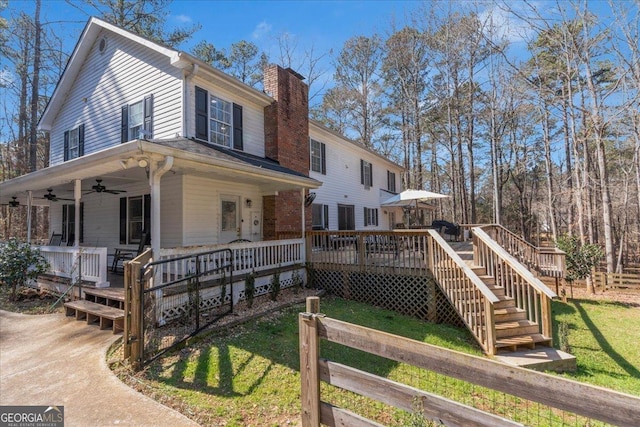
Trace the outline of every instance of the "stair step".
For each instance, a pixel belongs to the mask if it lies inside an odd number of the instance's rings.
[[[471,265],[470,267],[473,272],[478,276],[486,275],[486,267],[476,266]]]
[[[65,310],[67,316],[74,316],[78,320],[86,320],[87,324],[98,322],[101,329],[112,328],[114,333],[124,330],[124,310],[85,300],[78,300],[64,303]]]
[[[517,307],[513,306],[513,307],[500,308],[494,310],[494,318],[497,323],[501,322],[505,322],[521,320],[526,320],[526,311]]]
[[[538,333],[539,329],[538,325],[528,320],[515,320],[517,321],[501,322],[495,324],[496,336],[498,338],[503,338]]]
[[[483,282],[486,285],[490,287],[496,285],[496,282],[495,277],[484,274],[485,275],[478,275],[478,276]]]
[[[535,348],[536,345],[550,345],[552,340],[539,333],[537,334],[530,334],[501,338],[496,340],[496,348],[500,350],[515,351],[519,347]]]

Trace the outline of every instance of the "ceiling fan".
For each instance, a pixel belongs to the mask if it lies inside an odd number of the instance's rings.
[[[72,201],[75,199],[64,198],[60,198],[53,194],[53,189],[49,188],[48,190],[47,188],[47,193],[43,195],[42,199],[44,199],[55,202],[58,201],[63,200],[68,201]]]
[[[20,203],[17,199],[17,196],[12,196],[12,200],[5,204],[2,205],[4,206],[8,206],[14,208],[12,207],[17,207],[21,204]]]
[[[92,190],[85,193],[85,194],[94,193],[104,193],[117,194],[124,193],[127,191],[125,190],[119,190],[107,189],[104,185],[100,184],[102,183],[102,179],[96,179],[97,184],[92,186]]]

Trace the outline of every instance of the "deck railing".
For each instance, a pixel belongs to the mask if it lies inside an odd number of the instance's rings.
[[[497,224],[483,225],[481,228],[510,254],[529,268],[533,269],[542,276],[562,278],[565,273],[565,262],[566,254],[557,248],[553,247],[537,247],[527,241],[504,227]]]
[[[494,312],[493,305],[500,300],[495,296],[472,270],[435,230],[429,230],[429,268],[440,287],[485,352],[489,354],[496,354],[496,340]]]
[[[193,255],[210,251],[210,255],[198,257],[200,271],[217,271],[209,277],[203,278],[201,280],[217,279],[220,274],[215,268],[228,262],[233,262],[234,275],[240,275],[299,264],[304,264],[304,239],[289,239],[281,240],[221,244],[208,246],[186,247],[160,250],[160,260],[167,260],[180,257],[179,259],[156,266],[156,279],[161,281],[153,286],[158,286],[181,278],[192,273],[196,270],[195,257],[184,257],[188,255]],[[227,249],[231,249],[232,259],[228,259],[227,252],[214,252],[220,249]]]
[[[40,251],[49,264],[48,274],[69,278],[75,281],[80,275],[82,280],[95,282],[97,287],[108,286],[107,277],[107,248],[103,247],[80,247],[40,246]],[[81,260],[80,264],[77,259]]]
[[[307,261],[313,263],[315,267],[373,272],[394,272],[400,274],[423,274],[427,267],[427,260],[426,256],[428,235],[426,230],[401,230],[389,231],[378,230],[374,231],[311,231],[306,233],[307,243]]]
[[[558,296],[538,279],[513,256],[492,238],[482,229],[478,227],[473,229],[474,257],[474,264],[486,269],[486,274],[494,278],[497,286],[501,287],[505,290],[505,294],[515,300],[516,306],[526,311],[527,319],[539,325],[541,333],[546,337],[552,337],[551,300]]]

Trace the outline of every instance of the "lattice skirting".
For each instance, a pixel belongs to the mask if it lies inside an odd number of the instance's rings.
[[[400,313],[436,323],[444,323],[456,326],[463,327],[463,322],[433,279],[427,276],[414,276],[394,274],[381,274],[313,269],[310,274],[313,279],[314,286],[340,297],[392,310]]]

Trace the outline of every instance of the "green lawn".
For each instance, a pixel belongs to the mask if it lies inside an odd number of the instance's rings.
[[[151,364],[143,375],[144,384],[137,387],[176,408],[204,425],[253,426],[297,425],[300,409],[297,313],[305,309],[298,306],[276,315],[206,337],[189,347],[169,355]],[[578,359],[578,372],[567,376],[586,382],[640,395],[640,355],[638,351],[640,320],[640,310],[613,303],[576,301],[566,304],[554,302],[553,308],[557,321],[567,322],[569,329],[568,341]],[[544,416],[553,420],[542,425],[553,424],[555,413],[512,397],[357,351],[322,341],[321,356],[430,391],[525,422]],[[466,330],[445,325],[433,325],[389,311],[335,298],[321,298],[321,312],[331,317],[471,354],[480,355],[480,350]],[[384,424],[397,426],[414,425],[415,417],[323,384],[322,391],[323,400],[355,410]]]

